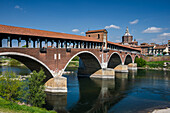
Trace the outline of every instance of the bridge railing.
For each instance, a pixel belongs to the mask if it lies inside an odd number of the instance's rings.
[[[88,49],[101,49],[102,47],[102,42],[98,41],[100,42],[84,41],[73,40],[57,39],[44,38],[32,37],[23,37],[9,36],[5,36],[3,37],[0,35],[1,36],[0,41],[0,47],[16,47],[23,48],[21,47],[32,48],[77,48],[82,49],[80,48],[85,49],[85,48]]]

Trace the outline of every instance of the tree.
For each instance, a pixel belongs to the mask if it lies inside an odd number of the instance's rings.
[[[138,67],[142,67],[146,65],[146,61],[144,59],[140,58],[135,58],[135,64],[136,62]]]
[[[8,72],[6,71],[0,78],[0,96],[4,97],[6,100],[10,100],[10,101],[14,102],[18,100],[22,93],[21,87],[22,85],[22,81],[19,80],[19,76],[18,78],[14,72]]]
[[[45,104],[45,99],[46,95],[44,91],[45,87],[44,89],[44,85],[43,81],[46,77],[46,76],[43,71],[42,68],[38,73],[35,71],[32,72],[31,76],[28,80],[28,91],[27,98],[28,96],[27,100],[29,104],[30,103],[32,106],[41,107],[42,107],[43,104]]]

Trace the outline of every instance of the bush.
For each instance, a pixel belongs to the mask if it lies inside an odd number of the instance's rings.
[[[135,58],[135,64],[136,62],[138,67],[142,67],[146,65],[146,61],[144,59],[140,58]]]
[[[44,89],[44,85],[43,81],[46,77],[42,69],[37,73],[38,72],[34,71],[32,72],[31,76],[28,80],[28,89],[26,97],[27,102],[33,106],[38,107],[42,107],[43,104],[45,104],[45,99],[46,95],[44,91],[45,87]]]
[[[5,72],[4,75],[3,74],[0,78],[0,96],[4,97],[6,100],[10,100],[10,101],[14,102],[18,100],[22,93],[22,91],[20,87],[22,86],[22,81],[19,80],[19,76],[18,78],[14,72]]]
[[[77,56],[73,58],[72,61],[79,61],[79,57]]]

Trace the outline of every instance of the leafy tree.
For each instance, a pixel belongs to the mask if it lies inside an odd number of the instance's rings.
[[[72,61],[79,61],[79,57],[77,56],[73,58]]]
[[[135,64],[136,62],[138,67],[142,67],[146,65],[146,61],[144,59],[140,58],[135,58]]]
[[[22,86],[22,81],[19,80],[19,76],[18,78],[14,72],[8,72],[6,71],[2,76],[1,74],[0,81],[0,96],[4,97],[6,100],[10,100],[10,101],[14,102],[18,100],[22,93],[22,91],[20,87]]]
[[[43,81],[46,77],[46,76],[43,71],[42,68],[38,73],[35,71],[32,72],[31,76],[28,80],[28,92],[26,96],[28,97],[27,100],[27,102],[31,104],[32,106],[41,107],[42,107],[43,104],[45,104],[45,99],[46,95],[44,91],[44,85]]]

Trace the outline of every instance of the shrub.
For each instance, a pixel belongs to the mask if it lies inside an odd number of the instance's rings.
[[[33,106],[38,107],[42,107],[43,104],[45,104],[45,99],[46,95],[44,91],[45,87],[44,89],[44,85],[43,81],[46,77],[46,76],[43,71],[42,68],[39,72],[33,71],[30,78],[28,80],[28,89],[26,97],[27,102]]]
[[[136,62],[138,67],[142,67],[146,65],[146,61],[144,59],[140,58],[135,58],[135,64]]]
[[[22,93],[22,90],[20,88],[22,85],[22,81],[19,80],[19,76],[18,78],[14,72],[5,72],[4,75],[3,74],[0,78],[0,96],[4,97],[6,100],[9,100],[14,102],[18,100],[18,99]]]

